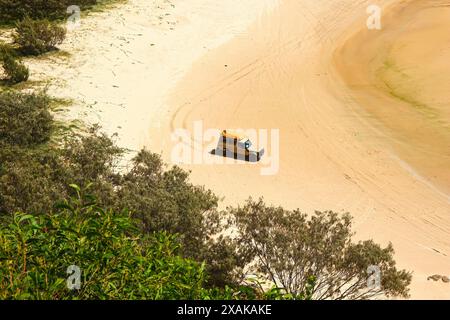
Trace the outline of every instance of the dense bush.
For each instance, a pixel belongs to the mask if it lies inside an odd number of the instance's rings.
[[[249,199],[245,206],[231,210],[233,226],[237,232],[236,238],[238,250],[252,261],[248,273],[257,274],[260,280],[265,280],[279,288],[282,292],[295,298],[330,299],[366,299],[378,296],[396,296],[407,297],[412,275],[404,270],[397,270],[393,259],[394,251],[391,244],[383,248],[371,241],[366,241],[355,244],[351,242],[351,219],[349,215],[339,215],[333,212],[317,212],[310,217],[297,210],[291,211],[278,207],[266,206],[262,200],[256,202]],[[368,282],[370,268],[379,268],[379,284]]]
[[[0,23],[4,24],[16,22],[28,16],[34,19],[57,19],[67,16],[67,8],[72,5],[78,5],[82,10],[86,9],[100,1],[94,0],[0,0]]]
[[[0,145],[0,183],[0,215],[9,215],[16,212],[29,212],[35,214],[39,214],[51,211],[55,202],[60,199],[68,196],[68,187],[62,186],[60,181],[65,179],[66,174],[62,160],[57,151],[50,148],[40,148],[30,151],[26,151],[15,146],[5,145]]]
[[[39,55],[55,49],[57,45],[61,44],[65,38],[66,32],[65,28],[47,20],[33,20],[28,17],[16,24],[15,32],[13,34],[13,38],[15,43],[20,46],[20,51],[24,54],[35,55]]]
[[[193,299],[199,299],[209,295],[203,288],[205,277],[203,266],[193,261],[182,258],[178,254],[179,247],[174,236],[163,233],[158,233],[143,235],[135,228],[132,220],[126,212],[116,213],[110,210],[102,210],[89,200],[93,199],[77,197],[76,201],[66,202],[57,213],[37,216],[16,213],[10,220],[9,226],[0,229],[0,299]],[[80,288],[76,290],[68,290],[67,281],[77,284],[68,280],[67,268],[75,264],[81,271]]]
[[[21,63],[19,59],[18,59],[14,50],[11,46],[0,42],[0,64],[3,70],[3,76],[1,80],[6,81],[11,84],[16,84],[28,80],[29,75],[29,71],[27,67]]]
[[[6,76],[5,80],[12,84],[16,84],[22,82],[27,81],[29,77],[29,69],[15,58],[10,55],[5,55],[2,60],[2,66]]]
[[[44,94],[27,94],[17,93],[13,91],[2,91],[0,94],[0,142],[14,145],[27,146],[35,144],[39,144],[45,142],[50,138],[53,119],[49,111],[49,107],[50,99]]]

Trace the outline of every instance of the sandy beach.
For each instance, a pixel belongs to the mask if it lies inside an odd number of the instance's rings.
[[[230,0],[225,3],[209,0],[172,1],[166,0],[131,0],[123,4],[117,4],[115,9],[82,15],[79,27],[69,30],[67,39],[60,49],[69,53],[70,57],[31,60],[27,63],[32,66],[33,71],[31,80],[38,82],[42,81],[42,86],[48,87],[50,93],[57,97],[73,99],[74,104],[62,117],[66,119],[81,119],[86,123],[100,123],[106,133],[119,133],[118,144],[132,150],[137,150],[156,138],[149,135],[149,128],[159,128],[168,116],[166,99],[174,86],[188,71],[193,62],[212,49],[226,42],[237,34],[244,33],[249,24],[267,9],[274,5],[275,0],[250,0],[241,5],[238,0]]]
[[[206,186],[225,198],[221,205],[237,205],[249,197],[264,197],[266,202],[308,212],[315,210],[333,210],[353,214],[356,239],[372,238],[384,245],[393,242],[399,267],[413,272],[411,298],[450,299],[450,284],[426,280],[432,274],[450,275],[450,115],[448,85],[450,81],[448,36],[450,1],[376,1],[383,10],[381,30],[366,30],[367,8],[372,1],[317,0],[229,0],[222,2],[207,0],[162,1],[131,0],[112,10],[83,17],[80,27],[70,32],[62,49],[71,54],[27,61],[35,81],[49,81],[49,94],[73,100],[74,104],[60,117],[100,123],[109,135],[117,132],[119,145],[134,150],[144,147],[162,154],[167,163],[174,163],[174,132],[181,130],[193,133],[200,122],[203,129],[252,129],[278,133],[267,140],[265,158],[257,164],[211,164],[215,158],[207,152],[213,142],[211,138],[199,141],[192,137],[195,146],[201,146],[204,151],[198,164],[180,164],[192,172],[192,181]]]

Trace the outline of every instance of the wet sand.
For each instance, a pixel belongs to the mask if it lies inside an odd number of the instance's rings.
[[[450,18],[450,1],[406,1],[391,8],[383,17],[383,26],[381,31],[363,29],[345,41],[337,51],[335,57],[340,73],[352,90],[352,97],[378,122],[380,130],[385,131],[400,157],[415,168],[427,180],[434,184],[444,192],[450,193],[450,89],[450,44]]]

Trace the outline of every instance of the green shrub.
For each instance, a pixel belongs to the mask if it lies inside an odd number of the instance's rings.
[[[73,186],[77,191],[78,196],[61,204],[58,213],[37,216],[17,213],[13,216],[7,226],[0,229],[0,299],[198,299],[210,295],[202,287],[205,280],[203,266],[195,262],[181,257],[175,236],[164,233],[141,235],[129,215],[125,212],[119,213],[97,207],[89,195],[82,196],[79,187]],[[79,266],[81,273],[81,281],[79,290],[69,290],[67,285],[68,267],[73,265]]]
[[[34,19],[58,19],[66,17],[67,15],[66,11],[69,6],[74,5],[78,5],[83,10],[84,10],[101,1],[93,0],[0,0],[0,23],[6,24],[15,22],[23,19],[28,16]]]
[[[310,217],[297,210],[292,211],[265,205],[262,200],[256,201],[249,200],[244,206],[231,210],[231,225],[236,232],[236,241],[241,255],[248,257],[251,263],[247,272],[259,275],[258,280],[263,280],[273,284],[283,295],[298,299],[349,299],[353,300],[368,299],[379,296],[390,297],[408,297],[409,287],[413,276],[405,270],[397,270],[394,258],[394,251],[391,244],[384,248],[370,240],[352,244],[351,218],[349,214],[340,215],[333,212],[317,212]],[[372,283],[368,269],[379,269],[379,284]]]
[[[15,50],[11,45],[4,43],[0,43],[0,64],[3,70],[4,77],[0,80],[6,81],[12,84],[19,83],[28,80],[29,75],[29,71],[27,67],[22,64],[18,59]]]
[[[67,174],[64,170],[65,166],[57,150],[50,147],[42,148],[38,148],[35,150],[25,150],[20,147],[0,144],[1,149],[0,154],[1,158],[0,163],[0,215],[8,216],[15,212],[28,212],[36,214],[40,214],[52,211],[54,202],[69,195],[67,186],[63,185],[61,181],[65,180]]]
[[[50,99],[44,94],[27,94],[10,91],[2,91],[0,94],[0,141],[8,144],[24,146],[28,146],[45,142],[50,138],[53,119],[49,111],[49,107]]]
[[[13,35],[14,42],[20,46],[20,49],[23,54],[35,55],[39,55],[57,48],[55,47],[60,44],[65,40],[66,30],[65,28],[47,20],[33,20],[28,17],[16,24],[15,31]]]
[[[2,59],[5,55],[9,54],[10,55],[14,55],[15,57],[15,52],[14,48],[11,44],[0,41],[0,59]]]
[[[13,55],[9,54],[4,54],[1,60],[4,73],[6,77],[3,79],[12,84],[16,84],[22,82],[27,81],[29,77],[29,69],[23,64],[16,59]]]
[[[99,202],[112,208],[116,198],[114,190],[120,177],[114,173],[115,168],[114,163],[122,152],[120,148],[116,147],[110,139],[103,135],[91,132],[82,137],[70,137],[60,146],[52,144],[37,145],[31,143],[38,141],[22,141],[22,134],[13,134],[7,130],[8,135],[0,135],[0,215],[6,215],[19,211],[37,214],[52,211],[54,202],[59,199],[66,198],[69,193],[68,184],[75,183],[84,186],[92,182],[95,195],[99,198]],[[19,116],[13,115],[11,119],[15,121],[14,127],[18,130],[26,130],[21,121],[16,121]],[[10,99],[9,105],[14,112],[14,100]],[[50,121],[48,130],[53,125]],[[9,124],[5,117],[4,123]],[[28,142],[28,148],[23,142]],[[47,134],[51,134],[50,129]]]

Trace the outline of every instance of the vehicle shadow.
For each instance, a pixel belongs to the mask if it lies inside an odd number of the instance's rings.
[[[250,154],[246,156],[241,154],[232,152],[228,150],[225,151],[217,149],[212,149],[209,153],[216,156],[225,157],[237,160],[248,162],[258,162],[261,160],[261,156],[259,156],[259,153],[250,153]]]

